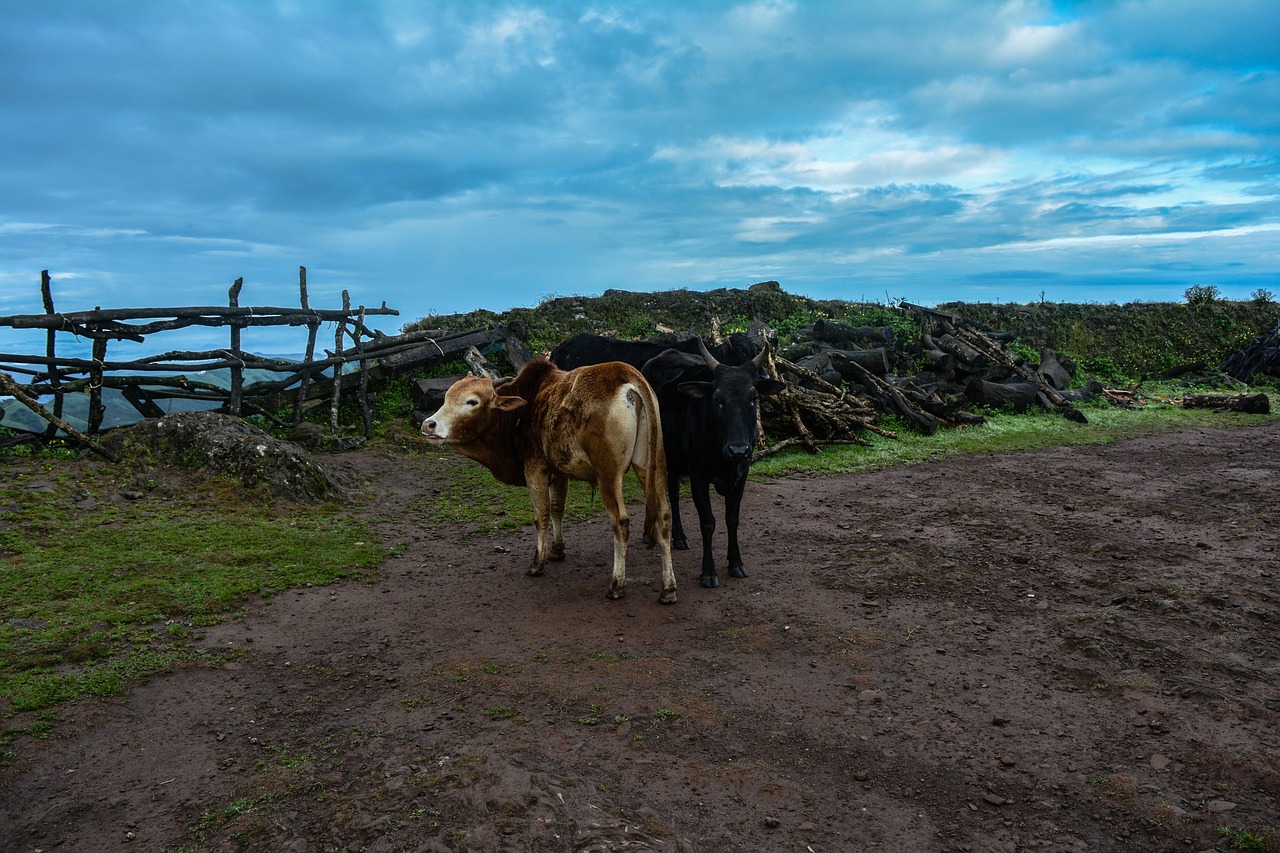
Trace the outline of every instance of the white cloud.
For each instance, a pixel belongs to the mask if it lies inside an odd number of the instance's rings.
[[[1054,275],[1104,278],[1110,250],[1116,268],[1179,285],[1168,270],[1204,258],[1224,284],[1262,275],[1260,243],[1280,217],[1277,27],[1262,3],[1056,4],[1034,0],[929,0],[916,4],[822,2],[505,4],[372,2],[352,4],[206,2],[193,5],[146,1],[121,5],[85,2],[10,4],[0,45],[0,280],[30,281],[44,267],[87,284],[104,303],[155,285],[166,302],[179,289],[218,294],[239,274],[255,288],[293,293],[298,263],[317,270],[317,286],[380,291],[361,298],[445,310],[529,303],[531,294],[776,279],[835,289],[852,276],[868,282],[938,281],[965,288],[982,275],[1007,273],[1006,284],[1051,257]],[[1149,237],[1161,249],[1160,268],[1145,262],[1126,235],[1213,233],[1219,240]],[[1038,250],[987,251],[992,246],[1044,246]]]

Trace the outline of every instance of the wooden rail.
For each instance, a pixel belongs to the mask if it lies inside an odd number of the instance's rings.
[[[367,437],[372,427],[367,396],[369,362],[377,360],[393,366],[406,363],[407,355],[424,348],[441,356],[505,337],[499,330],[453,335],[423,332],[391,337],[366,326],[368,316],[400,314],[387,306],[353,308],[345,289],[341,310],[312,309],[309,305],[305,267],[299,267],[300,308],[240,306],[241,278],[230,287],[227,306],[96,309],[90,311],[56,312],[48,270],[41,272],[42,314],[0,316],[0,327],[47,330],[44,354],[0,353],[0,375],[5,376],[4,390],[48,423],[42,438],[49,441],[60,432],[97,449],[90,438],[101,431],[104,413],[102,389],[117,389],[144,418],[164,414],[157,400],[178,398],[204,400],[237,417],[248,408],[280,424],[268,408],[292,393],[292,424],[300,423],[307,400],[327,390],[331,406],[331,428],[336,434],[338,407],[342,393],[357,392]],[[134,360],[110,361],[106,352],[111,340],[144,341],[148,336],[194,326],[228,327],[230,345],[225,349],[198,351],[175,350]],[[243,349],[242,332],[248,328],[285,325],[307,327],[306,355],[301,362],[260,357]],[[74,430],[64,419],[67,395],[88,392],[89,411],[83,430]],[[93,342],[89,359],[58,356],[58,335],[69,335]],[[316,358],[316,339],[321,323],[335,322],[334,349]],[[186,374],[227,368],[231,377],[228,389]],[[279,379],[246,384],[244,373],[252,368],[282,373]],[[351,363],[359,366],[354,376],[342,369]],[[39,398],[53,397],[51,412]],[[460,348],[454,338],[468,338]]]

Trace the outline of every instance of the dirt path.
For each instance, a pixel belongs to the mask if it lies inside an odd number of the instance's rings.
[[[369,507],[390,542],[405,543],[381,582],[292,591],[205,635],[207,647],[248,649],[239,663],[157,676],[120,699],[70,709],[77,735],[27,745],[0,783],[0,850],[815,851],[1227,850],[1221,827],[1245,828],[1280,846],[1280,563],[1276,487],[1280,482],[1280,423],[1240,431],[1192,430],[1096,448],[969,458],[867,475],[751,484],[744,507],[749,577],[709,591],[696,586],[698,552],[676,552],[680,603],[659,606],[655,555],[634,547],[626,599],[605,601],[610,545],[604,516],[568,527],[568,559],[537,580],[522,574],[533,544],[529,530],[499,538],[428,529],[416,522],[425,498],[451,465],[435,454],[409,459],[376,449],[347,457],[379,490]]]

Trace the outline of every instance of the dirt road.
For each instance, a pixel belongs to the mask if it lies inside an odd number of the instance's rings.
[[[1242,829],[1280,850],[1280,561],[1276,491],[1280,479],[1280,423],[1239,430],[1196,429],[1102,447],[968,458],[864,475],[750,484],[743,512],[749,578],[700,589],[697,550],[676,553],[679,603],[659,606],[655,553],[633,547],[626,599],[605,601],[611,547],[605,515],[567,529],[568,558],[537,579],[522,573],[532,551],[531,528],[496,538],[421,523],[433,486],[463,461],[438,453],[409,458],[378,447],[341,457],[372,485],[367,507],[388,542],[404,545],[379,581],[287,592],[206,633],[204,646],[248,650],[227,667],[192,667],[150,679],[121,698],[69,708],[71,737],[22,742],[19,758],[0,778],[0,849],[8,851],[196,850],[381,851],[1062,851],[1227,849]]]

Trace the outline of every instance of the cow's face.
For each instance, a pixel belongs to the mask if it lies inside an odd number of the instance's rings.
[[[717,365],[711,382],[688,382],[678,385],[679,391],[697,399],[704,400],[716,422],[721,440],[721,453],[724,459],[736,462],[748,461],[754,449],[759,398],[761,394],[776,394],[784,387],[782,383],[767,376],[758,377],[755,365],[750,363],[740,367]]]
[[[457,380],[446,392],[444,403],[438,411],[422,422],[421,433],[434,443],[464,444],[473,441],[482,436],[500,412],[511,412],[525,405],[527,401],[517,396],[505,396],[498,393],[492,380],[473,376]]]

